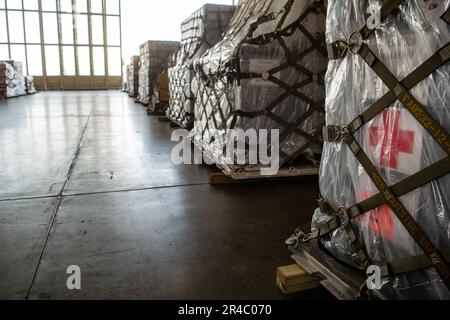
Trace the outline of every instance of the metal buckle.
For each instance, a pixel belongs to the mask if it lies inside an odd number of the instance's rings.
[[[347,48],[350,53],[354,55],[358,53],[362,45],[363,39],[363,38],[359,31],[354,31],[349,37],[347,41]],[[357,42],[352,42],[356,35],[357,39]],[[355,49],[355,44],[357,44],[357,49]]]
[[[342,139],[350,133],[350,131],[348,127],[342,127],[335,125],[331,125],[323,127],[323,135],[324,141],[335,143]]]

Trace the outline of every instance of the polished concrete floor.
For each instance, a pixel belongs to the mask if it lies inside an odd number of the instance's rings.
[[[208,185],[208,175],[214,168],[203,166],[176,166],[169,160],[173,145],[170,141],[171,130],[168,125],[146,115],[145,110],[122,93],[114,91],[85,92],[45,93],[0,102],[0,299],[283,299],[275,285],[275,270],[277,266],[291,263],[284,241],[297,227],[310,219],[318,190],[316,179],[254,184],[212,186]],[[82,290],[68,291],[66,268],[75,264],[81,268]],[[320,289],[302,294],[294,298],[329,298],[325,292]]]

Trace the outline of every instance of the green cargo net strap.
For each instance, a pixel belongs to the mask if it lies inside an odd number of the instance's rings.
[[[391,190],[394,196],[398,198],[432,182],[447,174],[450,170],[450,157],[447,157],[396,184],[391,187]],[[326,235],[336,230],[341,226],[340,221],[336,216],[337,212],[329,202],[321,198],[318,202],[321,212],[328,214],[332,217],[328,223],[320,227],[315,231],[309,235],[308,240],[316,239]],[[345,210],[351,219],[354,219],[387,203],[382,193],[379,193]]]
[[[450,156],[450,136],[446,131],[417,100],[380,60],[379,60],[366,44],[362,44],[358,54],[365,60],[368,65],[380,78],[389,89],[394,93],[397,98],[410,112],[417,120],[430,134],[434,139],[443,149]],[[446,49],[440,52],[443,61],[449,60],[450,51],[448,46]]]
[[[363,167],[392,210],[399,219],[410,234],[427,256],[449,290],[450,288],[450,271],[442,256],[404,206],[392,192],[391,190],[361,147],[351,132],[343,130],[344,140]],[[450,136],[446,131],[410,93],[397,79],[392,73],[375,55],[366,44],[362,43],[357,53],[361,56],[368,65],[380,78],[390,90],[394,93],[397,98],[410,112],[417,120],[431,135],[434,139],[444,150],[450,156]],[[447,60],[449,53],[446,49],[439,53],[443,61]]]
[[[325,126],[323,134],[325,141],[332,142],[339,142],[344,132],[354,133],[390,105],[394,103],[396,99],[395,95],[391,90],[383,96],[383,97],[360,116],[355,119],[346,128],[335,125]],[[396,196],[399,197],[416,189],[448,173],[450,166],[448,157],[416,174],[395,186],[392,189]],[[447,44],[426,61],[418,68],[402,81],[403,86],[409,90],[416,86],[420,82],[450,60],[450,55],[445,53],[450,50],[450,44]],[[376,208],[384,203],[382,195],[379,194],[369,199],[362,202],[348,209],[352,217],[356,217],[360,215]]]
[[[450,156],[415,174],[390,188],[396,197],[400,197],[429,183],[449,173],[450,171]],[[361,116],[354,120],[348,127],[344,128],[335,125],[324,127],[324,139],[330,142],[335,142],[341,139],[344,133],[353,133],[391,104],[395,102],[395,94],[389,91],[384,97]],[[406,88],[411,89],[421,81],[431,74],[450,59],[448,52],[450,44],[446,45],[424,63],[402,82]],[[386,203],[384,196],[380,193],[348,209],[349,214],[351,218],[355,218],[380,206]],[[334,218],[330,222],[317,230],[309,239],[318,238],[336,230],[328,227],[330,225],[339,227],[338,220]],[[323,212],[327,211],[324,207]]]
[[[450,169],[450,157],[446,157],[438,162],[405,179],[391,187],[392,192],[396,197],[400,197],[428,184],[433,181],[438,179],[449,173]],[[377,208],[385,204],[385,200],[382,194],[379,193],[366,200],[355,205],[348,209],[351,218],[355,218],[361,215]]]
[[[432,268],[430,261],[426,255],[417,256],[396,260],[379,266],[381,270],[381,277],[386,277],[400,275],[407,273],[412,272],[428,269]],[[445,259],[447,266],[450,262],[450,249],[445,249],[440,251]]]
[[[401,86],[407,90],[411,90],[418,84],[450,60],[450,42],[440,49],[413,72],[402,81],[400,83]],[[379,100],[353,121],[351,123],[347,128],[353,133],[360,129],[365,124],[369,122],[377,115],[383,111],[388,106],[393,104],[398,99],[396,95],[393,91],[389,91]]]
[[[386,202],[413,238],[421,248],[446,285],[450,290],[450,271],[441,254],[434,246],[420,227],[381,176],[367,155],[363,150],[353,135],[364,123],[364,119],[359,116],[349,127],[341,128],[337,126],[329,126],[324,132],[329,140],[336,141],[343,138],[373,182]],[[348,51],[354,54],[359,54],[381,79],[391,91],[377,106],[370,108],[372,118],[398,99],[430,134],[449,156],[450,154],[450,135],[409,92],[410,88],[403,83],[399,82],[389,69],[380,61],[365,43],[361,44],[359,48],[355,50],[351,41],[355,32],[350,37],[345,46],[342,45],[343,41],[338,42],[329,50],[335,59],[343,57]],[[426,77],[427,72],[432,72],[445,63],[450,57],[449,49],[447,45],[428,61],[429,65],[425,64],[418,68],[417,74],[413,75],[410,79],[419,82]],[[402,1],[388,1],[382,9],[381,14],[383,21]],[[442,163],[434,168],[437,177],[449,172],[448,165]],[[423,185],[425,179],[422,172],[408,182],[412,184]],[[372,31],[366,26],[359,33],[363,39],[367,38]],[[354,214],[360,214],[360,210],[353,210]],[[345,47],[344,51],[338,52],[338,49]],[[443,15],[444,20],[447,13]]]
[[[386,202],[412,237],[427,256],[447,287],[450,288],[450,271],[441,254],[434,246],[427,236],[423,231],[404,206],[392,192],[392,191],[388,185],[384,180],[352,134],[345,134],[344,140],[360,163],[374,184],[383,196]]]
[[[331,60],[335,60],[343,58],[349,50],[349,41],[339,40],[327,45],[328,56]],[[403,0],[389,0],[384,4],[380,10],[380,21],[384,21],[391,13],[399,7]],[[366,25],[358,32],[362,36],[362,40],[366,39],[374,32],[374,28],[370,28]]]
[[[448,24],[450,24],[450,6],[446,11],[441,17],[441,19],[445,21]]]

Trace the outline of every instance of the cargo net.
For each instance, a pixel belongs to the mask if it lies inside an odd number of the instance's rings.
[[[252,1],[241,2],[233,18],[230,29],[224,39],[194,63],[196,78],[193,82],[193,90],[197,92],[195,106],[195,125],[191,134],[196,145],[203,149],[204,153],[226,172],[241,172],[258,170],[263,165],[229,165],[229,157],[226,149],[230,141],[228,131],[233,129],[275,130],[279,130],[280,140],[280,166],[287,164],[291,170],[300,155],[314,163],[319,161],[323,143],[321,129],[324,123],[324,79],[327,62],[324,34],[325,26],[325,9],[322,1]]]
[[[172,59],[173,54],[179,49],[179,42],[161,41],[150,41],[141,46],[140,65],[138,102],[148,106],[152,111],[156,106],[152,105],[153,98],[152,98],[155,88],[158,89],[158,78],[161,73],[167,73],[168,68]]]
[[[307,235],[300,230],[287,242],[295,247],[302,243],[318,239],[338,259],[350,265],[365,270],[372,264],[380,268],[382,278],[381,289],[373,291],[378,298],[397,299],[450,299],[450,274],[448,264],[450,260],[450,175],[450,112],[449,62],[450,52],[449,1],[413,1],[391,0],[371,3],[363,2],[329,0],[327,33],[331,60],[326,80],[327,86],[327,126],[324,131],[325,144],[320,179],[322,197],[313,219],[312,232]],[[367,22],[365,12],[372,12]],[[376,22],[377,12],[380,19]]]
[[[189,129],[192,127],[194,120],[194,115],[193,108],[195,100],[191,90],[192,71],[186,64],[181,64],[169,69],[169,79],[170,103],[166,113],[168,118],[182,126]]]
[[[181,48],[176,58],[177,63],[174,67],[169,69],[169,76],[170,104],[167,113],[168,118],[177,123],[183,127],[191,129],[194,122],[194,110],[195,94],[192,92],[191,83],[194,78],[194,72],[192,66],[193,60],[200,57],[204,52],[214,46],[221,40],[229,25],[234,12],[234,6],[208,4],[199,9],[190,17],[182,23],[182,35]]]

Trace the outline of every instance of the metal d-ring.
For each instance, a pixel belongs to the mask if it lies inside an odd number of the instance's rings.
[[[359,31],[355,31],[353,32],[352,32],[347,41],[347,48],[350,53],[354,55],[358,54],[359,51],[361,47],[362,42],[362,38],[361,41],[361,42],[357,48],[357,50],[355,50],[353,49],[354,43],[352,43],[352,40],[355,35],[361,35]]]
[[[343,139],[344,138],[350,134],[350,131],[348,127],[346,126],[345,126],[341,128],[340,135]]]

